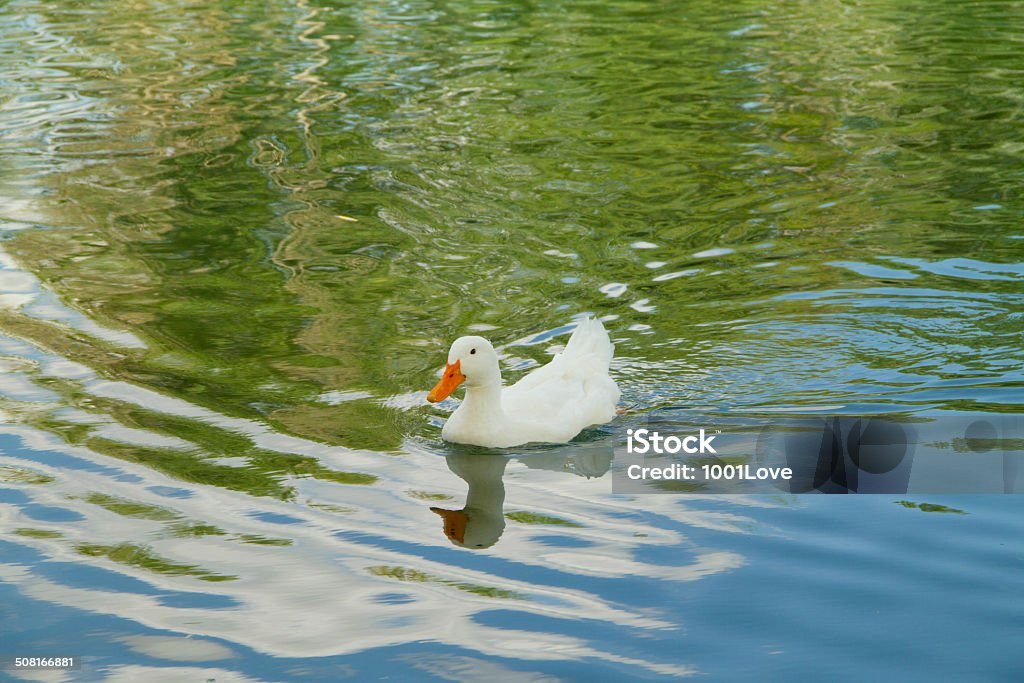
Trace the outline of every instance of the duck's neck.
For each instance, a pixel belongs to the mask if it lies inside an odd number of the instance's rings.
[[[501,384],[499,379],[498,381],[466,388],[465,396],[462,402],[461,409],[470,417],[477,417],[492,420],[496,417],[503,415],[501,400]]]

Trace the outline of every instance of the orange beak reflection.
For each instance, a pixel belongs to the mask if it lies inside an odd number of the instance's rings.
[[[447,364],[442,378],[426,397],[428,401],[434,403],[441,401],[448,397],[466,378],[460,371],[460,361],[458,360],[453,364]]]
[[[469,515],[460,510],[450,510],[431,506],[430,510],[443,518],[444,522],[444,533],[448,539],[463,544]]]

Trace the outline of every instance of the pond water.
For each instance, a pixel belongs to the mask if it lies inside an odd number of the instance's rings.
[[[369,3],[10,0],[0,14],[0,654],[77,654],[80,671],[17,674],[25,680],[309,681],[377,678],[441,680],[672,679],[688,674],[725,678],[1024,678],[1024,498],[1017,496],[617,496],[611,493],[607,443],[646,410],[984,414],[1009,425],[1024,412],[1024,139],[1024,18],[1015,4],[896,1],[760,3],[421,1]],[[507,380],[548,359],[584,314],[601,315],[618,348],[612,370],[633,413],[562,448],[514,449],[503,456],[467,453],[441,442],[439,427],[456,402],[425,403],[454,337],[482,333],[499,347]],[[450,541],[432,509],[473,509],[470,550]]]

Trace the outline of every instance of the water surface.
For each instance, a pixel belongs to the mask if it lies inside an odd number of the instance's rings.
[[[987,414],[1000,425],[1022,413],[1024,110],[1024,21],[1019,3],[882,1],[763,4],[597,2],[207,3],[12,0],[0,9],[0,514],[0,650],[21,654],[77,647],[84,669],[40,680],[321,680],[420,677],[433,680],[666,679],[692,673],[720,678],[1010,678],[1022,676],[1024,549],[1018,497],[614,497],[607,472],[608,447],[630,415],[570,446],[471,458],[440,440],[440,424],[455,402],[432,408],[423,401],[455,336],[482,333],[498,345],[509,380],[551,357],[582,315],[601,315],[618,347],[613,372],[635,417],[649,410]],[[451,544],[432,508],[461,509],[473,497],[475,552]]]

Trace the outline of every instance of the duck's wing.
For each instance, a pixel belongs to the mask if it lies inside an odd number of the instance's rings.
[[[614,345],[611,341],[609,336],[602,323],[599,319],[591,317],[582,321],[574,331],[562,354],[568,358],[588,356],[593,356],[603,364],[603,369],[607,372],[614,353]]]
[[[597,319],[587,319],[577,327],[563,352],[557,355],[547,364],[533,371],[514,385],[505,389],[502,396],[503,408],[507,415],[539,425],[549,425],[553,430],[572,434],[557,440],[569,440],[586,426],[606,422],[614,418],[620,391],[608,371],[614,348],[602,324]]]
[[[513,386],[520,392],[551,381],[556,381],[584,372],[607,374],[614,351],[614,346],[601,322],[594,318],[589,318],[578,324],[564,350],[560,353],[555,355],[549,363],[532,371]]]

